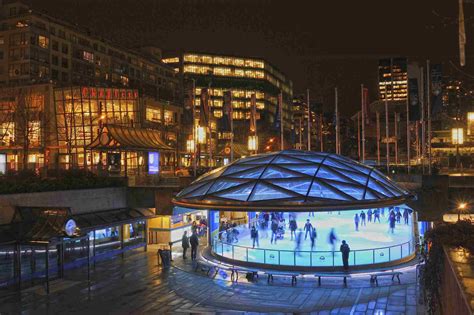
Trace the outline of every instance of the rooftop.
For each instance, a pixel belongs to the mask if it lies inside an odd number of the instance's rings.
[[[234,210],[250,209],[261,210],[267,209],[276,210],[316,210],[356,209],[400,204],[414,197],[409,192],[400,187],[390,179],[377,170],[373,168],[339,155],[328,153],[291,150],[256,155],[243,158],[223,167],[214,170],[200,177],[179,193],[173,201],[175,205],[194,208],[216,208]]]

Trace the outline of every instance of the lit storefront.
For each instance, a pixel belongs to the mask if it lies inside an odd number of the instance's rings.
[[[97,172],[106,171],[113,174],[125,174],[136,175],[148,173],[153,174],[159,173],[149,169],[158,168],[163,165],[174,165],[175,157],[174,149],[163,141],[163,134],[161,130],[142,127],[140,102],[137,90],[107,88],[81,87],[55,89],[54,93],[56,117],[57,122],[58,156],[59,167],[68,168],[74,165]],[[151,112],[146,112],[144,119],[155,119],[159,113]]]

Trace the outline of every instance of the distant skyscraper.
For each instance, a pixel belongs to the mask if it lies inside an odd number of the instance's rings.
[[[407,58],[388,58],[379,60],[379,100],[385,100],[386,98],[390,101],[406,100],[407,94],[408,83],[407,66]]]

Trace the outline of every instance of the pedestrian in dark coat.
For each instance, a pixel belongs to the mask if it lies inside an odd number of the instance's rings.
[[[186,259],[186,252],[189,247],[190,247],[189,242],[188,236],[187,235],[187,231],[184,231],[184,233],[182,239],[183,256],[183,259]]]
[[[192,260],[196,260],[197,251],[199,244],[199,239],[196,232],[193,232],[192,236],[190,237],[191,253],[191,258]]]
[[[343,262],[344,270],[347,271],[349,267],[349,258],[350,248],[348,244],[347,244],[345,240],[343,240],[342,243],[341,247],[340,245],[340,250],[342,254],[342,258]]]

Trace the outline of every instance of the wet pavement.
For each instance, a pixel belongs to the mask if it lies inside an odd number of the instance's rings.
[[[349,280],[348,287],[344,288],[341,281],[333,280],[324,281],[321,287],[317,287],[317,282],[313,277],[302,278],[294,288],[288,279],[275,279],[274,284],[268,284],[263,276],[257,283],[250,283],[244,278],[237,283],[231,282],[229,275],[222,273],[213,279],[200,272],[193,272],[190,260],[184,261],[175,255],[174,265],[167,271],[157,265],[156,251],[151,248],[148,252],[138,251],[129,254],[123,259],[119,257],[98,263],[92,270],[90,287],[88,286],[86,268],[68,271],[63,279],[54,280],[51,284],[51,291],[48,297],[42,284],[23,290],[20,294],[13,289],[0,291],[0,314],[32,313],[37,314],[81,314],[85,313],[130,314],[152,313],[156,314],[177,313],[187,314],[192,313],[291,313],[338,314],[424,314],[423,306],[418,304],[419,300],[414,269],[407,268],[400,284],[389,279],[380,280],[378,288],[368,281],[368,275],[361,275]]]

